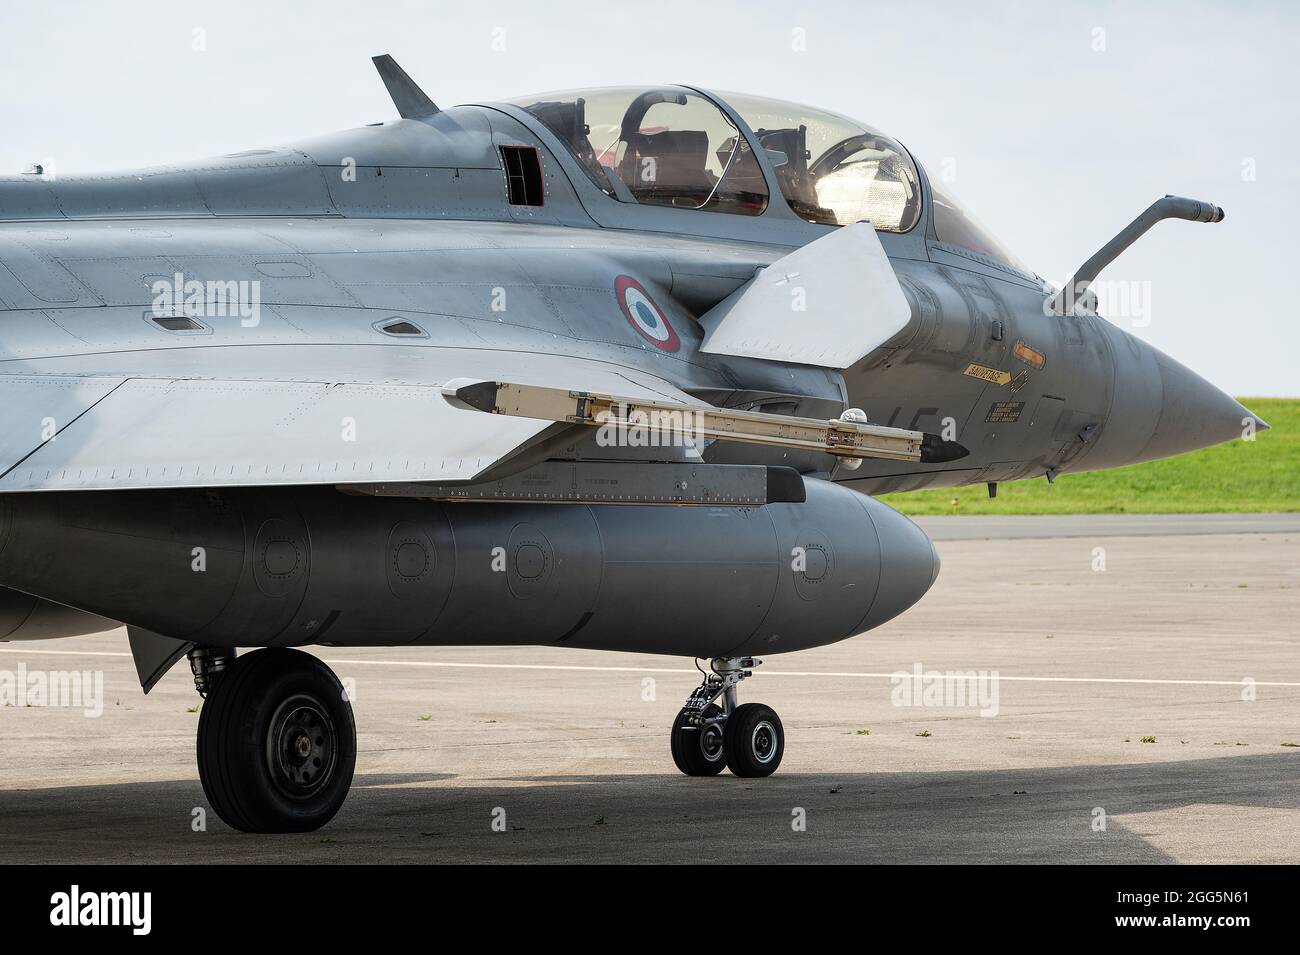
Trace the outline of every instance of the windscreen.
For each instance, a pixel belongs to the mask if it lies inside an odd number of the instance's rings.
[[[749,146],[725,114],[707,98],[677,87],[621,88],[558,92],[510,100],[541,121],[566,147],[597,186],[609,196],[622,202],[741,215],[758,215],[767,207],[768,193],[763,174]]]
[[[796,104],[741,94],[720,94],[753,131],[774,167],[782,193],[795,213],[810,222],[842,226],[866,219],[880,232],[908,232],[920,218],[921,198],[918,173],[906,151],[892,139],[848,118]]]

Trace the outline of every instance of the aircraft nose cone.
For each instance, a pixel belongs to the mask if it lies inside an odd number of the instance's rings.
[[[882,503],[874,501],[869,511],[879,539],[881,566],[878,590],[862,629],[871,629],[902,613],[918,601],[930,588],[939,575],[940,559],[932,542],[922,529],[908,518]]]
[[[1165,355],[1158,352],[1157,361],[1161,379],[1162,397],[1159,415],[1153,434],[1135,461],[1143,461],[1172,456],[1244,437],[1249,430],[1267,430],[1269,426],[1234,399],[1189,369]]]

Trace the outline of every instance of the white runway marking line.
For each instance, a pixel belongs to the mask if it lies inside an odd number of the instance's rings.
[[[674,668],[482,663],[436,661],[407,661],[322,658],[325,663],[336,666],[369,665],[382,666],[428,668],[502,669],[549,671],[698,674],[694,668]],[[1008,681],[1050,683],[1169,685],[1218,686],[1300,687],[1300,682],[1225,680],[1021,676],[999,675],[998,679]],[[898,675],[913,676],[913,671],[878,672],[858,671],[764,671],[760,674],[765,677],[813,677],[891,679]],[[132,657],[129,652],[54,650],[26,650],[3,648],[0,653],[19,654],[24,653],[91,657]],[[967,678],[957,674],[936,673],[942,679],[963,680]]]

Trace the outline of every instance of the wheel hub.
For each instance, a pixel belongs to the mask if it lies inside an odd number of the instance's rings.
[[[281,791],[292,798],[306,798],[322,788],[332,776],[336,760],[337,740],[335,728],[324,706],[313,696],[302,694],[286,699],[277,709],[270,723],[267,744],[268,762],[272,777]]]
[[[723,757],[723,731],[720,723],[715,722],[705,725],[701,731],[700,743],[701,753],[711,762]]]
[[[775,754],[777,746],[777,733],[773,725],[766,720],[756,724],[751,737],[751,745],[755,758],[761,763],[765,764],[771,761]]]

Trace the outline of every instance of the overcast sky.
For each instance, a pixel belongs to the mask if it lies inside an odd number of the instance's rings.
[[[368,57],[390,51],[439,105],[491,100],[529,92],[587,86],[674,82],[782,97],[851,115],[901,140],[1020,260],[1057,283],[1152,201],[1168,192],[1216,202],[1228,213],[1219,225],[1162,222],[1102,276],[1151,295],[1134,331],[1235,395],[1300,395],[1300,326],[1289,283],[1299,275],[1300,143],[1300,4],[1292,2],[1132,3],[711,2],[667,0],[576,2],[313,0],[309,2],[93,2],[0,0],[0,172],[51,159],[60,173],[126,168],[272,145],[390,117],[395,113]]]

